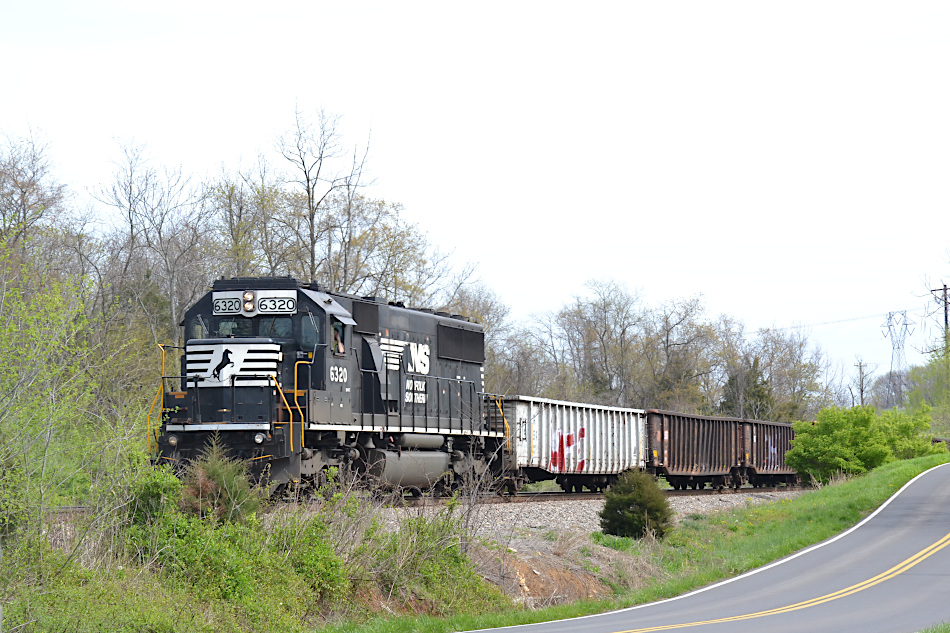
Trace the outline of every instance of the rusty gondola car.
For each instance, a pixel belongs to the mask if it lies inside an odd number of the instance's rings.
[[[785,454],[790,448],[793,435],[791,424],[747,419],[694,415],[658,410],[647,410],[647,422],[648,448],[645,467],[655,475],[664,477],[674,489],[701,489],[708,484],[714,488],[732,487],[737,488],[747,483],[756,487],[795,483],[798,474],[785,463]]]

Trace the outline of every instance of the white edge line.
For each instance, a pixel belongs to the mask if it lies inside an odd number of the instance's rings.
[[[761,567],[749,571],[742,574],[675,597],[601,613],[549,621],[507,626],[493,629],[481,629],[468,631],[464,633],[477,633],[483,631],[503,630],[511,628],[547,625],[556,622],[561,622],[585,619],[626,612],[667,603],[693,596],[740,580],[780,565],[825,546],[835,542],[856,530],[872,519],[902,493],[907,488],[923,476],[941,467],[950,465],[949,461],[931,468],[920,473],[904,485],[873,512],[858,523],[842,533]]]

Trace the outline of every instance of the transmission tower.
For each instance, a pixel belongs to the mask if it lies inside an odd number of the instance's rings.
[[[904,342],[910,331],[906,311],[888,313],[885,325],[887,329],[885,336],[891,339],[892,347],[892,355],[889,376],[889,386],[886,405],[887,408],[903,405],[903,386],[906,361],[904,350]]]

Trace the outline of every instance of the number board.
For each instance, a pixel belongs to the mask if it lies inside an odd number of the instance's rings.
[[[240,297],[223,297],[213,299],[213,314],[218,315],[237,314],[241,312],[242,300]],[[215,293],[215,295],[220,294],[224,294],[222,293]]]
[[[212,297],[213,315],[224,315],[243,314],[250,317],[259,314],[295,314],[297,310],[297,290],[250,290],[254,295],[254,309],[250,311],[244,311],[244,301],[243,297],[244,291],[226,291],[214,292]]]

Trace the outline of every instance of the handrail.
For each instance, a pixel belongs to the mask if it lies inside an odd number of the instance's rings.
[[[290,449],[291,455],[294,451],[293,440],[293,411],[289,404],[279,383],[276,376],[273,374],[267,374],[273,380],[278,392],[281,396],[290,417],[289,421],[290,425],[289,433],[290,439]],[[303,421],[301,419],[301,426],[303,425]]]
[[[298,366],[302,364],[310,365],[312,366],[316,357],[315,351],[310,361],[297,361],[294,366],[294,403],[301,417],[301,437],[300,444],[302,450],[304,447],[304,430],[305,423],[302,409],[300,407],[298,397]],[[310,410],[309,401],[308,403],[308,414]]]
[[[154,409],[156,402],[160,402],[158,424],[155,430],[157,432],[161,425],[161,421],[164,410],[164,391],[165,367],[166,363],[165,345],[159,343],[158,346],[161,352],[161,378],[158,392],[153,400],[146,418],[146,423],[148,436],[147,443],[147,448],[150,455],[152,448],[152,442],[153,430],[150,422],[151,414]]]
[[[154,409],[155,405],[162,396],[162,405],[163,401],[164,385],[162,380],[159,386],[158,392],[152,402],[146,418],[147,432],[147,449],[150,456],[152,452],[152,438],[154,433],[157,429],[153,429],[150,422],[152,412]],[[165,407],[161,407],[158,420],[159,422],[158,427],[161,427],[161,417]]]
[[[511,438],[510,427],[502,407],[500,398],[496,396],[492,396],[492,400],[493,399],[501,414],[505,429],[506,444],[506,448],[509,453],[511,452]]]

